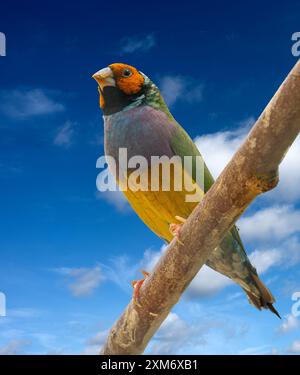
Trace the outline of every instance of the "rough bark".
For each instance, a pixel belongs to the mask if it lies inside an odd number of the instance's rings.
[[[221,241],[225,234],[257,195],[273,189],[278,184],[278,167],[283,158],[300,131],[300,62],[299,60],[255,124],[247,138],[209,191],[195,209],[184,225],[181,232],[181,238],[183,245],[174,240],[160,259],[154,270],[142,286],[140,293],[140,307],[131,301],[121,316],[113,326],[103,347],[101,354],[141,354],[152,337],[192,280],[208,258],[210,253]]]

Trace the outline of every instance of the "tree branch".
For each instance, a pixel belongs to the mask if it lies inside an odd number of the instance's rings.
[[[300,131],[300,62],[299,60],[255,124],[244,143],[238,150],[217,180],[192,213],[182,228],[181,235],[182,245],[176,241],[172,241],[167,250],[160,259],[155,268],[140,290],[140,307],[131,301],[121,316],[112,328],[100,354],[142,354],[147,344],[200,269],[207,260],[211,251],[218,246],[225,234],[256,196],[275,187],[278,181],[278,167],[283,158]]]

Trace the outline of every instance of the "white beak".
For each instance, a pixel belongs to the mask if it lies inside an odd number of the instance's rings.
[[[92,76],[98,83],[101,89],[102,89],[106,86],[114,86],[116,85],[115,82],[111,68],[107,67],[98,71]]]

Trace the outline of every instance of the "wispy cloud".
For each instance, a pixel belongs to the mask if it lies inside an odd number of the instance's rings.
[[[89,295],[99,286],[104,279],[104,276],[100,266],[98,265],[92,268],[69,268],[65,267],[57,268],[54,271],[66,277],[67,279],[67,284],[72,294],[76,297],[81,297]]]
[[[286,333],[292,331],[293,331],[299,327],[299,322],[297,318],[291,314],[290,314],[286,316],[285,316],[284,320],[280,326],[278,330],[281,333]]]
[[[298,239],[295,235],[294,237],[289,238],[279,244],[278,247],[274,247],[269,249],[264,248],[263,244],[261,249],[256,250],[251,253],[249,257],[254,266],[256,267],[259,273],[266,272],[270,268],[276,266],[282,267],[286,269],[294,266],[299,263],[300,259],[300,244]]]
[[[155,251],[151,249],[146,249],[145,253],[144,251],[144,256],[141,262],[142,268],[151,271],[153,270],[156,264],[167,248],[167,245],[163,245],[159,251]]]
[[[195,83],[195,81],[189,77],[166,75],[160,79],[159,84],[160,90],[164,99],[168,106],[172,106],[178,101],[182,101],[190,103],[195,102],[202,102],[203,97],[204,84]]]
[[[210,354],[214,353],[212,347],[216,348],[219,344],[221,352],[224,352],[224,343],[230,340],[238,340],[246,334],[249,329],[245,326],[237,326],[237,322],[222,318],[214,314],[210,314],[206,311],[201,314],[197,314],[195,319],[187,318],[187,310],[184,315],[184,319],[176,313],[171,312],[163,323],[158,331],[148,346],[146,354],[183,354],[194,353]]]
[[[100,353],[102,345],[103,345],[106,339],[109,332],[109,330],[104,330],[99,332],[95,335],[95,336],[88,340],[87,344],[82,353],[80,354],[87,355],[95,355]]]
[[[136,36],[138,35],[125,37],[121,40],[120,45],[121,54],[131,54],[137,52],[145,52],[149,50],[153,47],[154,47],[156,43],[155,38],[153,34],[146,34],[148,35],[140,36]]]
[[[214,294],[226,287],[233,284],[232,280],[221,274],[216,272],[210,268],[204,265],[200,271],[193,280],[187,290],[187,296],[190,298],[197,298],[203,296],[209,296]]]
[[[300,135],[292,145],[285,156],[279,168],[279,172],[280,180],[278,186],[268,194],[268,198],[274,200],[278,202],[290,202],[292,203],[300,199],[300,190],[297,181],[300,181],[300,168],[299,164],[300,146]]]
[[[282,254],[280,250],[278,249],[268,249],[266,250],[255,250],[255,251],[251,253],[249,257],[252,263],[256,268],[259,274],[265,272],[270,268],[281,263],[282,259]]]
[[[256,212],[252,215],[242,217],[239,221],[238,225],[244,238],[248,240],[271,241],[280,240],[300,231],[300,211],[290,206],[284,205],[282,206],[274,206],[265,208]]]
[[[133,263],[127,255],[121,255],[114,257],[110,258],[108,264],[101,264],[107,280],[114,283],[120,287],[124,291],[127,293],[131,293],[132,291],[131,283],[130,283],[133,279],[137,277],[142,277],[138,270],[140,269],[139,264]]]
[[[61,267],[51,270],[65,277],[66,284],[74,297],[83,297],[89,295],[104,282],[111,282],[120,287],[124,291],[130,293],[132,289],[130,282],[137,276],[139,268],[139,264],[131,262],[127,255],[121,255],[119,256],[110,258],[106,264],[100,263],[93,267],[88,268],[84,267]]]
[[[233,155],[246,137],[249,130],[255,121],[253,117],[249,117],[239,123],[239,127],[235,130],[225,131],[204,135],[195,138],[195,143],[198,148],[203,156],[208,166],[214,177],[218,177],[224,168],[231,159]]]
[[[255,120],[253,117],[249,117],[240,123],[239,128],[235,130],[225,131],[204,135],[195,138],[195,142],[215,178],[220,174],[244,140]],[[267,193],[265,197],[270,201],[276,201],[277,205],[280,202],[294,202],[298,199],[300,199],[300,190],[296,182],[300,180],[299,155],[300,155],[300,137],[298,137],[289,150],[279,168],[280,181],[277,187],[272,191]]]
[[[115,191],[111,191],[107,190],[108,191],[101,192],[97,191],[96,194],[96,199],[100,199],[105,201],[116,208],[118,212],[127,213],[131,211],[130,206],[123,192],[119,191],[120,190]]]
[[[57,132],[54,139],[53,143],[57,146],[68,148],[72,145],[74,137],[75,131],[74,127],[75,125],[72,121],[67,121]]]
[[[263,355],[270,354],[270,353],[273,349],[269,346],[271,345],[263,345],[259,346],[249,347],[247,348],[242,350],[237,354],[244,355]]]
[[[180,352],[187,345],[195,344],[197,342],[198,345],[205,345],[205,340],[203,337],[203,335],[206,330],[198,329],[199,328],[189,324],[185,321],[180,318],[176,313],[171,312],[163,323],[155,336],[149,349],[150,354],[172,354]],[[201,336],[199,331],[203,331]]]
[[[1,91],[0,94],[1,103],[0,108],[1,112],[12,118],[17,119],[25,119],[32,116],[36,116],[50,114],[63,111],[65,109],[63,104],[58,102],[54,99],[55,93],[46,90],[36,89],[24,90],[18,89],[9,91]]]
[[[259,274],[263,274],[273,267],[282,267],[287,268],[298,263],[300,259],[300,245],[297,238],[291,237],[285,241],[277,248],[266,249],[262,247],[261,249],[255,250],[248,256],[251,262],[256,268]],[[232,280],[214,271],[210,268],[204,265],[200,271],[196,276],[190,285],[187,290],[187,296],[191,298],[195,298],[212,295],[233,284]]]
[[[298,341],[294,341],[290,347],[288,348],[288,352],[294,354],[300,354],[300,340],[296,340]]]
[[[1,347],[0,348],[0,355],[13,355],[22,354],[24,351],[25,347],[29,345],[31,343],[27,340],[21,339],[14,339],[10,341],[5,345]]]

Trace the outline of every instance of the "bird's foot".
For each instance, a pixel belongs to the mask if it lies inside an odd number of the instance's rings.
[[[182,245],[184,245],[182,241],[180,239],[180,233],[182,226],[186,221],[187,220],[179,216],[175,216],[175,219],[182,223],[179,224],[175,223],[171,223],[169,226],[170,233],[171,233],[178,242]]]
[[[133,289],[134,287],[133,297],[134,303],[135,303],[139,306],[141,306],[139,302],[139,292],[141,287],[145,280],[150,274],[149,272],[142,270],[141,273],[143,274],[144,278],[140,280],[135,280],[131,282]]]

